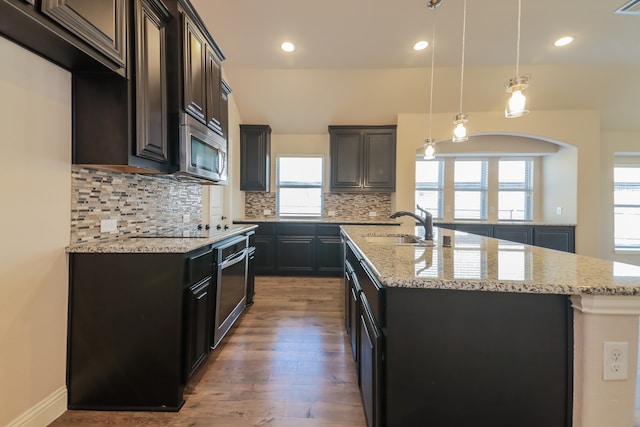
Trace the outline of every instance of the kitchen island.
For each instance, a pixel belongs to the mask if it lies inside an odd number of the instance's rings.
[[[633,420],[640,300],[640,268],[603,260],[448,230],[436,229],[435,247],[385,242],[379,236],[403,234],[414,235],[420,228],[342,226],[345,248],[345,326],[349,334],[359,376],[365,412],[370,426],[420,425],[449,426],[609,426],[633,426]],[[605,342],[628,344],[627,379],[603,381],[603,351]],[[451,247],[443,247],[443,236],[451,237]]]

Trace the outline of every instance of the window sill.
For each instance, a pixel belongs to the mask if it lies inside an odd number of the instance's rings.
[[[614,249],[614,253],[617,254],[637,255],[640,255],[640,248],[636,249],[627,248],[623,249]]]

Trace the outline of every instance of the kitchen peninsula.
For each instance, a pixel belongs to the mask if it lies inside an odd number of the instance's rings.
[[[477,426],[561,427],[632,426],[633,420],[640,301],[640,268],[598,259],[450,230],[436,229],[433,247],[387,241],[383,236],[419,234],[420,229],[412,227],[341,226],[345,249],[345,321],[360,378],[361,392],[369,426],[417,425],[427,423],[440,426],[472,425]],[[603,381],[603,346],[605,342],[628,343],[627,380]],[[443,236],[451,237],[451,247],[443,247]]]

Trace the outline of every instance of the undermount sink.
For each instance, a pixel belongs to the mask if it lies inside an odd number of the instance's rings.
[[[425,240],[421,238],[422,237],[406,234],[380,234],[376,235],[370,235],[364,236],[365,241],[369,243],[381,244],[396,245],[403,245],[426,246],[431,246],[434,244],[430,241]]]

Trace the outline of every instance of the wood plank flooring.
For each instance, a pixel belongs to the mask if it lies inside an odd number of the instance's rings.
[[[343,324],[342,281],[335,278],[294,278],[261,276],[256,278],[255,304],[247,309],[219,346],[190,381],[185,392],[185,404],[179,413],[136,412],[67,411],[49,426],[55,427],[74,426],[187,426],[227,427],[260,426],[283,427],[365,427],[365,420],[357,383],[357,378]]]

